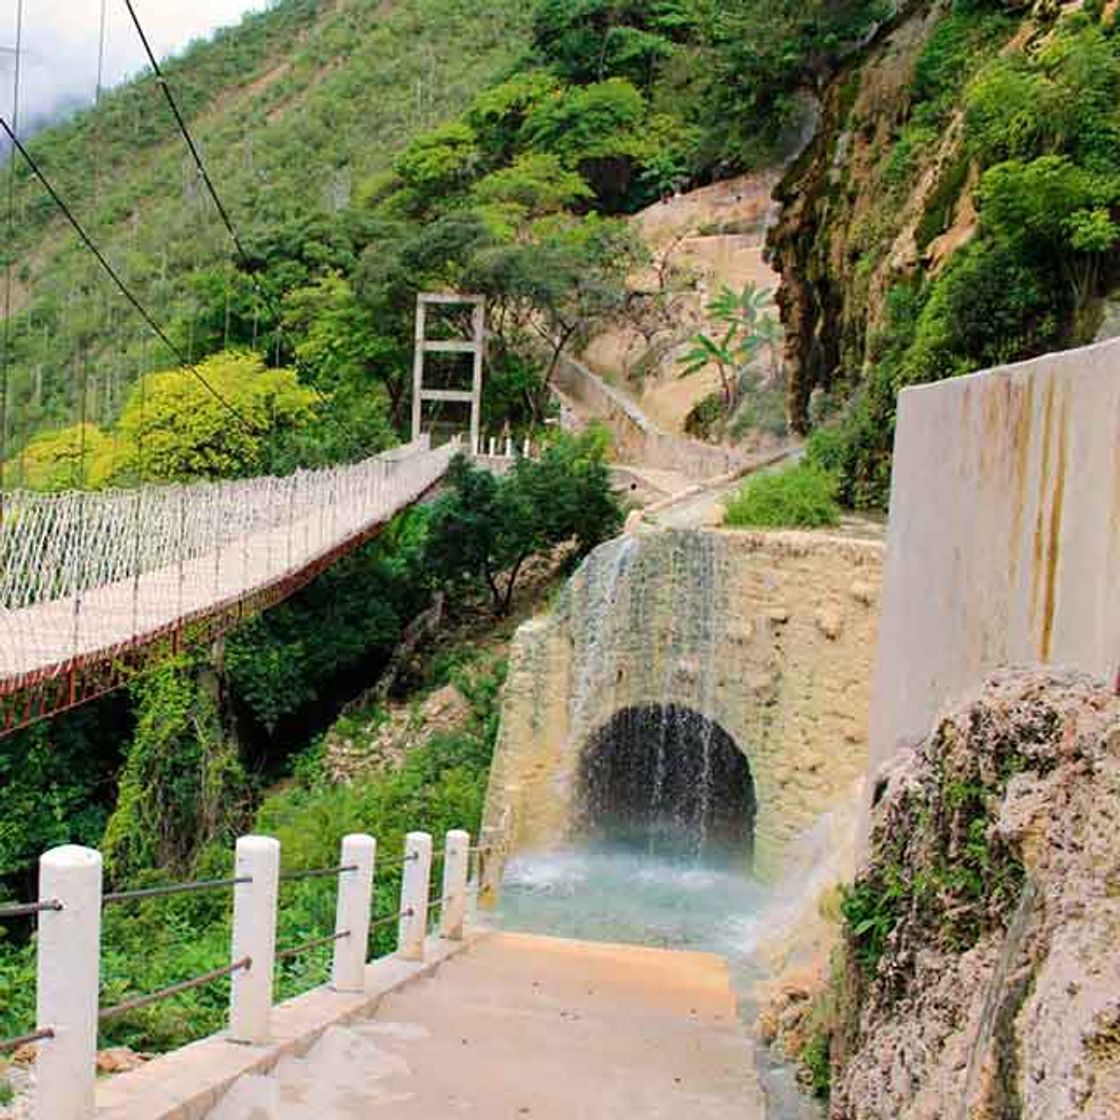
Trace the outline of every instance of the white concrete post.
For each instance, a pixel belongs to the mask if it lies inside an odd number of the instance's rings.
[[[235,876],[252,880],[235,886],[231,959],[235,962],[247,957],[251,959],[251,966],[235,973],[232,978],[229,1035],[232,1042],[262,1044],[268,1041],[272,1002],[280,855],[280,842],[272,837],[247,836],[238,839],[236,847]]]
[[[530,451],[531,445],[530,440],[527,436],[523,442],[523,458],[528,459],[530,458]]]
[[[442,903],[440,927],[440,936],[452,940],[463,940],[467,895],[467,884],[470,854],[470,834],[462,830],[452,830],[446,834],[442,887]]]
[[[505,459],[514,459],[514,447],[512,437],[507,436],[505,442]]]
[[[496,444],[497,442],[495,437],[491,436],[489,439],[489,452],[488,450],[489,457],[494,458],[496,455]]]
[[[44,853],[40,860],[40,901],[57,900],[63,909],[42,912],[39,921],[37,972],[37,1024],[40,1029],[51,1028],[55,1036],[40,1043],[36,1062],[35,1115],[41,1120],[85,1120],[94,1116],[100,968],[100,938],[102,895],[102,857],[97,851],[77,846],[63,846]]]
[[[353,834],[343,838],[341,849],[341,866],[356,869],[340,872],[336,914],[336,935],[341,935],[334,945],[331,985],[335,990],[345,992],[360,992],[364,990],[376,848],[376,840],[369,835]]]
[[[432,859],[432,837],[426,832],[411,832],[406,835],[401,894],[401,914],[398,927],[398,955],[407,960],[423,960],[428,918],[430,868]]]

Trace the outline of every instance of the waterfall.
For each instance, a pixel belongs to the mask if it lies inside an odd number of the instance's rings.
[[[580,792],[584,830],[643,842],[647,853],[698,859],[711,847],[736,847],[749,863],[754,813],[753,785],[744,752],[718,724],[722,622],[726,605],[717,553],[710,533],[670,532],[651,553],[647,541],[627,536],[596,551],[570,586],[561,609],[570,624],[573,658],[569,702],[568,751],[583,759]],[[623,687],[640,695],[641,704],[618,703],[624,662],[631,677]],[[648,648],[635,651],[632,643],[647,634]]]
[[[583,630],[586,639],[571,699],[571,725],[574,734],[586,733],[587,715],[595,684],[606,674],[615,620],[614,609],[619,587],[634,555],[635,538],[627,535],[608,543],[596,555],[597,562],[589,567],[583,611]]]

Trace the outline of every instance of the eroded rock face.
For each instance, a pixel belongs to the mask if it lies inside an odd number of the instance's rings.
[[[832,1046],[835,1072],[830,1115],[836,1120],[996,1120],[1103,1120],[1120,1116],[1120,696],[1082,675],[1021,672],[992,677],[979,699],[946,718],[923,744],[899,757],[876,811],[871,856],[849,904],[844,1023]]]

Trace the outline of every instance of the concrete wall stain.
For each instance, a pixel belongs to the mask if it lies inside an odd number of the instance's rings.
[[[1058,425],[1057,457],[1050,506],[1048,545],[1046,555],[1045,590],[1040,651],[1043,661],[1049,661],[1051,656],[1054,620],[1056,605],[1057,580],[1060,557],[1062,522],[1064,504],[1067,464],[1068,401],[1063,394]],[[1056,384],[1052,380],[1051,389]],[[1047,481],[1043,475],[1043,484]]]
[[[1026,485],[1030,458],[1034,396],[1034,381],[1016,382],[1009,378],[1003,382],[1006,389],[1009,415],[1010,450],[1012,465],[1011,492],[1011,528],[1009,538],[1009,581],[1012,588],[1017,586],[1018,571],[1027,493]]]
[[[906,515],[892,517],[888,531],[888,560],[871,723],[872,781],[900,746],[922,737],[945,704],[970,694],[986,674],[1010,665],[1056,663],[1120,683],[1120,339],[977,374],[969,378],[973,406],[980,408],[980,392],[988,392],[1007,409],[1003,428],[988,426],[990,474],[980,475],[975,433],[993,422],[990,413],[972,415],[970,437],[961,430],[966,385],[957,379],[904,390],[900,401],[892,501]]]
[[[1040,597],[1045,551],[1046,504],[1044,491],[1050,470],[1055,382],[1053,378],[1047,378],[1042,417],[1042,446],[1039,476],[1039,492],[1033,537],[1030,606],[1032,620],[1037,620],[1040,607]]]

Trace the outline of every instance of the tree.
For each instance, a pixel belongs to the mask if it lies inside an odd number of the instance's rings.
[[[601,204],[608,209],[617,210],[623,206],[638,168],[649,149],[643,132],[649,112],[641,93],[629,82],[619,77],[584,87],[570,87],[533,107],[527,116],[519,139],[530,151],[554,153],[567,167],[577,170],[592,185]]]
[[[448,588],[485,587],[496,615],[509,614],[516,584],[528,558],[571,540],[580,556],[620,529],[622,512],[611,490],[605,458],[606,442],[598,432],[576,438],[563,436],[546,449],[540,460],[519,459],[508,476],[500,477],[474,465],[463,455],[453,461],[448,476],[450,491],[436,505],[432,514],[427,560],[436,581]]]
[[[209,667],[185,657],[162,665],[133,684],[136,727],[120,773],[117,806],[108,821],[102,843],[107,873],[118,884],[143,871],[159,868],[182,874],[188,872],[196,854],[213,839],[229,844],[248,820],[251,802],[248,778],[239,760],[235,743],[223,731],[218,708],[217,681]]]
[[[368,403],[381,403],[376,412],[389,412],[378,427],[395,426],[401,421],[407,397],[410,353],[398,337],[380,331],[372,314],[363,307],[348,280],[333,272],[309,285],[294,290],[284,299],[284,331],[294,342],[294,357],[301,381],[332,397],[341,397],[354,404],[364,397]]]
[[[467,186],[475,174],[480,158],[476,135],[466,122],[454,122],[420,136],[414,140],[396,161],[394,168],[410,200],[410,208],[421,214],[429,211],[435,201],[441,202]]]
[[[621,0],[541,0],[534,14],[534,44],[539,54],[568,81],[581,84],[599,81],[609,77],[625,77],[649,93],[660,66],[674,56],[678,42],[694,30],[696,16],[692,5],[673,0],[651,4]]]
[[[549,153],[529,153],[519,156],[510,166],[493,172],[478,182],[473,189],[473,197],[481,206],[504,210],[504,216],[511,224],[511,233],[516,233],[526,222],[586,203],[593,198],[593,192],[579,173],[565,167],[557,155]]]
[[[491,299],[491,318],[496,321],[501,347],[512,348],[531,332],[542,335],[549,352],[537,407],[539,419],[551,379],[563,353],[570,345],[590,336],[600,324],[626,308],[626,279],[644,259],[644,248],[627,223],[593,214],[580,218],[559,213],[533,222],[520,239],[484,248],[475,255],[464,275],[465,282]]]
[[[103,486],[109,474],[113,440],[94,424],[84,423],[53,431],[40,433],[32,438],[22,452],[11,457],[4,466],[3,477],[5,486],[22,486],[32,490],[54,492],[71,489],[88,489]]]
[[[1029,162],[1011,160],[992,167],[983,176],[980,189],[982,226],[993,236],[1015,246],[1023,259],[1046,252],[1058,263],[1070,286],[1076,316],[1095,294],[1103,257],[1120,243],[1120,225],[1112,218],[1112,208],[1120,204],[1120,172],[1109,174],[1083,168],[1064,155],[1046,155]]]
[[[757,164],[772,157],[801,111],[797,94],[808,85],[818,85],[848,48],[861,42],[875,22],[887,16],[892,8],[881,0],[727,0],[709,5],[700,30],[705,45],[704,108],[709,122],[707,148],[736,163]]]
[[[196,372],[179,369],[145,375],[131,393],[119,420],[117,447],[120,454],[114,474],[118,477],[167,482],[252,475],[269,469],[268,453],[276,438],[310,423],[315,417],[316,397],[313,391],[300,385],[293,370],[266,369],[260,355],[224,351],[198,364]]]
[[[536,69],[516,74],[506,81],[479,94],[468,111],[467,120],[474,131],[481,149],[492,164],[507,164],[513,160],[519,143],[520,132],[527,115],[540,103],[557,93],[561,84],[550,74]]]
[[[249,712],[277,749],[284,749],[285,720],[298,722],[331,697],[346,693],[342,683],[361,666],[368,675],[370,666],[387,660],[409,621],[424,608],[429,593],[424,565],[429,509],[420,505],[398,515],[375,540],[347,555],[289,600],[239,626],[227,639],[226,666],[231,693],[238,705]]]

